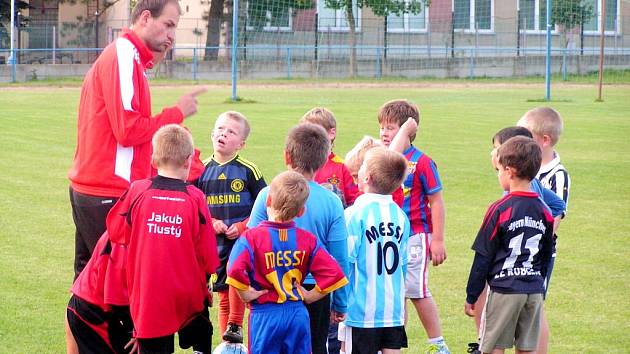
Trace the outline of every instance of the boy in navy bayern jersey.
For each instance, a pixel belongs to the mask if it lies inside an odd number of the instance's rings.
[[[216,121],[211,135],[213,146],[213,156],[205,162],[206,167],[200,178],[196,181],[196,186],[205,193],[208,207],[213,218],[212,224],[217,237],[218,252],[221,262],[212,288],[219,294],[218,318],[220,331],[223,335],[223,340],[238,343],[243,342],[242,328],[245,306],[238,296],[237,292],[226,284],[226,268],[229,256],[236,239],[243,233],[254,202],[258,194],[266,185],[262,175],[256,165],[240,156],[238,152],[245,146],[245,142],[250,132],[250,126],[248,120],[241,113],[233,111],[221,113]]]
[[[127,246],[127,256],[126,273],[130,310],[134,326],[134,337],[138,340],[139,353],[174,353],[174,333],[179,332],[179,346],[185,349],[193,346],[194,350],[203,353],[210,353],[212,326],[208,318],[208,300],[207,277],[215,271],[219,263],[214,232],[203,192],[185,182],[190,170],[193,154],[193,144],[191,134],[180,126],[172,124],[160,128],[152,138],[152,163],[157,169],[158,175],[154,178],[135,181],[108,214],[107,229],[112,242]]]
[[[227,283],[237,289],[243,300],[250,303],[249,334],[249,354],[311,354],[310,330],[308,312],[303,302],[310,303],[320,299],[330,292],[344,286],[348,282],[339,266],[313,234],[296,227],[293,219],[304,212],[304,206],[309,194],[308,181],[298,172],[286,171],[275,177],[272,181],[266,201],[268,220],[246,231],[235,244],[228,264],[228,274]],[[316,286],[308,291],[300,286],[306,276],[309,272],[316,281]]]
[[[304,214],[295,219],[296,225],[310,232],[316,236],[324,247],[335,259],[346,275],[347,265],[347,233],[341,201],[335,194],[313,181],[314,174],[326,162],[330,149],[330,141],[326,132],[322,127],[311,123],[303,123],[291,129],[286,137],[284,159],[288,169],[299,173],[307,179],[310,192],[306,202]],[[311,327],[311,339],[313,354],[327,354],[326,342],[330,323],[344,321],[347,308],[347,291],[345,286],[318,301],[307,305]],[[254,204],[248,226],[252,228],[268,218],[266,202],[269,189],[265,188],[259,194]],[[308,290],[316,286],[312,276],[308,275],[303,283]]]
[[[474,315],[474,306],[487,281],[490,287],[484,313],[485,320],[481,330],[480,350],[484,353],[502,353],[516,344],[516,354],[536,351],[540,330],[540,316],[543,302],[544,282],[552,252],[553,218],[548,208],[535,192],[531,192],[530,182],[535,177],[541,162],[541,150],[532,139],[518,136],[509,139],[498,148],[497,157],[498,179],[501,187],[509,193],[489,207],[472,248],[476,253],[471,269],[466,292],[465,313],[470,316]]]
[[[406,215],[393,200],[391,193],[399,188],[406,174],[407,162],[401,154],[381,147],[377,147],[368,151],[358,174],[359,189],[365,193],[357,198],[354,205],[345,210],[345,215],[348,231],[349,272],[350,288],[348,299],[348,314],[345,321],[344,352],[348,354],[377,354],[380,350],[384,354],[398,354],[407,341],[404,327],[405,321],[405,278],[407,271],[407,245],[411,231],[409,221]]]

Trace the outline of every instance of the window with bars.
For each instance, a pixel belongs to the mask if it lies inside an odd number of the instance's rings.
[[[584,34],[599,34],[601,31],[601,15],[602,3],[605,1],[606,10],[605,19],[605,32],[610,33],[619,33],[619,20],[620,16],[619,9],[619,0],[588,0],[584,0],[586,4],[591,4],[593,11],[593,15],[584,25]]]
[[[429,7],[423,7],[423,10],[417,14],[405,13],[399,16],[391,15],[387,17],[387,32],[422,32],[427,30],[428,17]]]
[[[325,1],[321,0],[317,2],[318,20],[318,27],[319,31],[347,31],[349,28],[346,18],[345,9],[333,9],[326,7]],[[355,20],[355,29],[359,30],[361,26],[361,13],[357,5],[357,0],[352,0],[352,10]]]
[[[546,31],[546,0],[519,0],[519,20],[520,25],[519,29],[522,30],[534,32],[542,32]],[[556,26],[552,21],[552,30],[556,32]]]
[[[456,30],[473,31],[481,31],[490,32],[494,30],[493,21],[494,0],[453,0],[454,20],[454,27]]]

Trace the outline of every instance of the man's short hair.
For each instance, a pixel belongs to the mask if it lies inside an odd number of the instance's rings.
[[[519,121],[518,124],[529,128],[533,134],[541,136],[548,135],[551,140],[552,146],[556,145],[563,130],[563,122],[559,113],[551,107],[538,107],[527,111]]]
[[[242,113],[235,111],[228,111],[221,113],[217,119],[217,120],[222,117],[233,120],[239,122],[242,126],[242,128],[243,140],[246,140],[250,133],[251,129],[251,127],[248,120]]]
[[[371,149],[378,146],[382,146],[379,140],[369,136],[365,136],[346,154],[344,163],[350,172],[353,177],[356,178],[359,170],[365,158],[365,154]]]
[[[315,107],[305,113],[301,119],[301,123],[307,122],[319,125],[323,127],[327,131],[336,128],[336,120],[332,112],[326,108],[322,107]]]
[[[513,126],[507,127],[502,129],[493,136],[492,143],[502,144],[509,139],[516,136],[523,136],[533,138],[532,134],[527,128],[519,126]]]
[[[191,134],[184,128],[177,124],[169,124],[162,127],[153,135],[152,142],[152,160],[156,167],[168,166],[179,167],[184,166],[187,160],[194,152],[193,140]]]
[[[304,206],[309,195],[309,188],[307,180],[300,174],[293,171],[285,171],[274,177],[271,183],[269,193],[269,197],[271,201],[271,207],[276,213],[276,218],[280,221],[289,221],[298,216]]]
[[[405,99],[395,99],[387,102],[380,107],[378,114],[378,120],[380,124],[392,123],[396,124],[400,127],[407,121],[409,117],[413,118],[419,126],[419,109],[415,104]],[[415,134],[410,137],[410,141],[413,142],[416,136]]]
[[[171,3],[177,6],[179,12],[181,15],[182,11],[178,0],[138,0],[131,12],[130,18],[132,24],[136,23],[143,11],[147,10],[151,13],[151,17],[156,18],[161,15],[163,10],[167,3]]]
[[[517,136],[509,139],[502,144],[497,151],[499,165],[506,167],[514,168],[516,177],[530,181],[535,178],[541,165],[542,157],[542,153],[541,149],[532,138],[521,136]]]
[[[285,141],[285,151],[290,159],[291,167],[296,171],[302,173],[314,173],[324,165],[328,157],[331,145],[328,135],[324,128],[318,125],[310,123],[301,123],[290,130]]]
[[[407,169],[407,162],[403,155],[397,152],[389,150],[383,147],[375,147],[366,152],[364,164],[366,168],[365,172],[371,179],[370,185],[377,194],[390,194],[400,187],[406,175]]]

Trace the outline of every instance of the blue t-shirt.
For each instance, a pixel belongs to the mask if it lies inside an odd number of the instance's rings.
[[[347,234],[342,203],[336,195],[313,181],[308,182],[310,192],[306,204],[306,209],[304,214],[294,220],[297,227],[304,229],[314,234],[338,263],[346,275],[348,274],[347,253]],[[268,219],[266,202],[269,191],[269,186],[260,191],[254,203],[247,227],[251,228]],[[346,314],[347,286],[336,291],[332,295],[332,308],[336,311]],[[310,273],[303,282],[306,284],[316,284]]]

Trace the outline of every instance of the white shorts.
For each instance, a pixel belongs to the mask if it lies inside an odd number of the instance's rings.
[[[432,296],[428,286],[428,266],[430,259],[430,250],[431,234],[419,233],[410,237],[408,244],[408,256],[407,273],[405,281],[406,292],[405,297],[411,299],[428,298]]]

